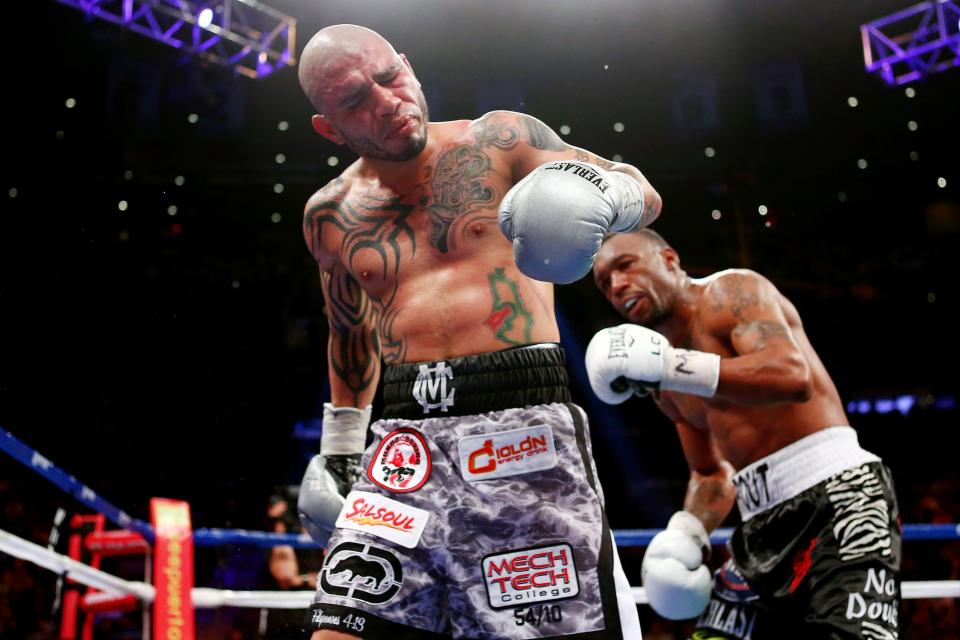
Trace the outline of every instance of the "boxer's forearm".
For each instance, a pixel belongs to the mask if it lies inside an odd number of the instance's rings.
[[[644,219],[649,221],[645,224],[650,224],[658,218],[661,212],[662,204],[662,198],[650,183],[643,175],[640,170],[632,165],[623,163],[612,163],[606,167],[608,170],[623,173],[638,181],[643,186],[644,202],[644,210],[650,213],[644,214]]]
[[[764,406],[791,403],[801,403],[809,400],[812,393],[812,376],[808,365],[801,355],[791,352],[771,353],[765,351],[721,359],[719,382],[715,397],[740,405],[751,406]]]
[[[359,330],[339,333],[332,328],[328,345],[328,368],[331,393],[331,403],[336,407],[348,407],[365,408],[373,402],[380,375],[380,352],[372,346],[379,343],[374,330],[367,331]]]
[[[733,468],[724,460],[714,473],[702,474],[692,470],[684,502],[684,510],[696,516],[704,525],[708,532],[720,526],[732,509],[736,499],[736,491],[731,479],[733,474]]]

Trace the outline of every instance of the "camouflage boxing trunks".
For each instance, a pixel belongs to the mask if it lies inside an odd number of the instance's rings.
[[[553,344],[425,363],[393,366],[384,371],[385,417],[371,426],[375,439],[362,457],[366,473],[346,498],[321,571],[310,623],[313,629],[333,629],[365,638],[527,638],[640,639],[638,616],[604,513],[585,414],[570,402],[563,351]]]
[[[737,488],[737,500],[743,523],[735,529],[730,546],[736,568],[728,566],[716,583],[710,605],[700,619],[693,640],[732,638],[747,640],[799,638],[835,638],[895,640],[899,632],[899,621],[901,538],[897,505],[890,473],[877,457],[859,447],[855,430],[840,425],[818,431],[740,470],[733,478]]]

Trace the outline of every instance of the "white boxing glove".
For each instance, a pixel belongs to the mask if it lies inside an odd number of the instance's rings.
[[[538,167],[510,189],[501,202],[499,210],[499,225],[504,235],[512,242],[515,260],[522,273],[534,279],[562,284],[578,280],[591,270],[595,256],[607,232],[625,232],[650,223],[655,216],[645,211],[643,188],[638,181],[624,173],[605,170],[593,164],[577,161],[552,161]]]
[[[650,605],[662,617],[673,620],[680,620],[696,617],[705,609],[710,599],[713,581],[709,569],[704,563],[710,549],[709,536],[700,520],[689,512],[679,511],[672,516],[666,528],[655,536],[648,546],[643,559],[641,572],[643,585]]]
[[[687,393],[711,398],[715,393],[719,382],[720,356],[698,351],[672,348],[665,336],[643,326],[632,324],[624,324],[599,331],[588,345],[585,358],[588,376],[593,392],[607,404],[619,404],[627,400],[633,393],[629,383],[638,383],[642,387]]]

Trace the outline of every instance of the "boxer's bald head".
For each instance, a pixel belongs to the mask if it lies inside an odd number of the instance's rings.
[[[655,231],[644,229],[633,233],[611,234],[605,238],[594,262],[593,272],[595,283],[618,311],[632,322],[649,326],[653,326],[667,318],[671,313],[679,295],[685,273],[681,269],[678,253]]]
[[[357,25],[342,24],[325,27],[312,37],[301,54],[298,75],[302,89],[318,113],[313,118],[314,128],[323,136],[339,144],[345,144],[361,156],[378,159],[402,161],[416,156],[426,144],[428,115],[427,106],[419,84],[406,57],[396,52],[390,43],[376,32]]]

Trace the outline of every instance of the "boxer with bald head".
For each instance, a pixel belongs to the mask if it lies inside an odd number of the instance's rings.
[[[332,402],[325,404],[321,454],[312,459],[302,484],[298,511],[308,532],[329,547],[311,618],[316,638],[545,638],[575,634],[579,638],[640,638],[637,615],[603,511],[585,416],[570,400],[563,351],[559,348],[551,283],[567,283],[587,274],[604,235],[644,227],[659,215],[660,197],[634,166],[610,162],[566,143],[538,118],[500,110],[471,121],[430,122],[425,98],[409,60],[376,32],[354,25],[335,25],[315,34],[301,55],[299,82],[317,113],[311,121],[317,133],[360,157],[307,202],[304,220],[305,241],[319,266],[330,331],[328,357]],[[382,378],[385,408],[365,449],[371,402]]]
[[[599,290],[630,323],[599,331],[589,345],[586,357],[591,387],[603,401],[617,405],[634,395],[651,393],[661,411],[674,423],[691,472],[683,510],[675,514],[646,550],[642,571],[649,602],[661,616],[678,619],[701,616],[694,638],[896,638],[901,548],[897,506],[889,472],[878,457],[860,448],[855,431],[849,425],[837,389],[807,337],[795,306],[768,280],[754,271],[731,269],[698,280],[682,270],[679,254],[651,229],[605,238],[592,271]],[[736,502],[742,519],[730,543],[734,562],[724,565],[712,582],[703,558],[710,549],[708,532],[721,524]]]

